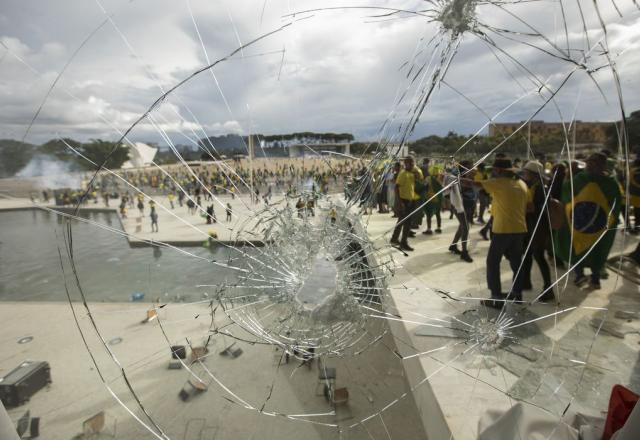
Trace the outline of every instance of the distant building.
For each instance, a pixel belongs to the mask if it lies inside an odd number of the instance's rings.
[[[288,148],[292,146],[307,145],[311,146],[340,145],[349,144],[353,142],[353,136],[349,134],[337,134],[333,135],[329,134],[320,134],[310,133],[307,135],[282,135],[281,137],[275,136],[262,137],[260,140],[260,144],[262,148]]]
[[[287,147],[289,153],[289,157],[313,156],[319,154],[328,154],[335,153],[345,155],[350,155],[351,153],[350,149],[351,143],[320,143],[308,144],[304,144],[289,144]]]
[[[549,122],[535,120],[525,124],[525,121],[510,123],[497,123],[489,125],[489,136],[507,136],[511,134],[524,124],[519,133],[525,136],[529,136],[529,129],[532,138],[548,136],[554,136],[563,137],[565,134],[565,130],[569,131],[569,123]],[[592,122],[574,121],[570,131],[567,135],[570,142],[574,142],[574,133],[575,135],[575,143],[584,145],[588,144],[595,145],[605,145],[607,138],[607,129],[615,124],[612,122]]]

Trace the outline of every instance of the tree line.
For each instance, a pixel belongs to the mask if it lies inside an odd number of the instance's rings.
[[[26,166],[35,158],[39,157],[49,160],[56,160],[66,163],[71,171],[79,171],[96,169],[95,165],[91,163],[101,164],[106,160],[107,168],[120,168],[128,158],[129,149],[114,142],[97,139],[93,139],[84,143],[68,138],[63,140],[59,139],[52,139],[41,145],[35,145],[15,140],[5,139],[0,140],[0,177],[10,177],[15,175]],[[79,154],[75,153],[69,146],[76,150]],[[85,160],[81,155],[87,158]]]
[[[22,169],[36,156],[58,160],[69,164],[71,169],[80,171],[95,169],[95,166],[69,148],[67,144],[84,156],[96,163],[102,164],[109,155],[106,166],[112,169],[120,168],[128,158],[129,149],[114,142],[98,139],[92,139],[84,143],[68,138],[63,140],[53,139],[39,146],[10,139],[0,139],[0,177],[12,177]],[[423,156],[438,154],[449,155],[481,155],[489,152],[502,143],[500,150],[514,156],[526,156],[528,145],[527,133],[523,131],[506,141],[500,136],[473,136],[449,132],[446,136],[431,135],[417,139],[409,144],[409,149],[418,155]],[[213,144],[220,153],[229,156],[236,154],[247,154],[248,137],[243,139],[237,135],[227,135],[200,140],[200,148],[196,149],[189,146],[176,146],[184,160],[211,160],[211,155],[218,159],[220,155],[212,150],[209,141]],[[347,140],[351,142],[350,150],[353,155],[372,154],[377,150],[378,143],[353,142],[354,136],[348,133],[323,133],[302,132],[283,135],[256,136],[269,142],[307,138],[314,138],[330,142]],[[538,154],[559,154],[567,140],[561,135],[531,135],[531,149]],[[626,120],[626,126],[630,153],[640,154],[640,110],[631,113]],[[618,124],[612,124],[607,133],[607,147],[616,152],[619,143]],[[289,156],[286,148],[268,148],[263,151],[256,146],[256,156],[279,157]],[[160,149],[155,160],[158,164],[176,163],[178,159],[171,150]]]

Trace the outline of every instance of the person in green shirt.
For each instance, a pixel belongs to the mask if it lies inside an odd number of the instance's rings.
[[[432,235],[431,223],[432,225],[432,217],[436,216],[436,224],[437,228],[435,230],[436,233],[441,233],[441,213],[443,197],[442,189],[443,187],[439,179],[439,176],[431,174],[426,177],[426,203],[424,208],[427,224],[427,230],[423,231],[423,234],[428,235]]]

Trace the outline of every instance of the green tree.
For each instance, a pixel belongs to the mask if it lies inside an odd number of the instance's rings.
[[[10,177],[14,175],[29,163],[35,152],[35,148],[33,145],[14,140],[2,139],[0,142],[0,177]]]
[[[121,144],[117,144],[114,142],[106,141],[98,139],[91,139],[89,143],[82,144],[81,149],[82,154],[93,161],[98,165],[102,165],[111,169],[116,169],[121,167],[124,162],[128,160],[129,156],[129,149]],[[83,167],[87,169],[95,169],[95,166],[85,161]]]
[[[80,164],[82,163],[83,159],[78,156],[69,146],[76,150],[80,151],[82,147],[82,143],[69,138],[62,139],[52,139],[41,145],[38,152],[66,162],[74,162]]]
[[[630,152],[635,152],[640,154],[640,110],[636,110],[630,114],[626,121],[626,129],[627,131],[629,148]],[[612,150],[617,151],[619,142],[619,138],[618,131],[621,124],[619,123],[613,124],[607,129],[607,146]]]

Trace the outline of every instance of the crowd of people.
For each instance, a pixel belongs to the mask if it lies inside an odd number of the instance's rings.
[[[306,187],[314,192],[326,194],[331,190],[344,187],[345,183],[354,175],[356,169],[355,160],[347,160],[327,158],[308,158],[304,159],[255,160],[252,167],[248,160],[188,163],[188,167],[181,164],[128,170],[124,169],[113,172],[101,172],[94,179],[92,174],[88,174],[82,179],[81,188],[70,188],[59,192],[59,204],[66,205],[95,202],[101,199],[109,207],[109,201],[123,194],[141,192],[150,196],[165,195],[178,202],[185,200],[185,195],[200,195],[210,201],[213,196],[228,195],[233,198],[243,194],[249,194],[253,188],[252,200],[256,203],[263,202],[277,192],[295,193],[300,187]],[[46,189],[41,196],[47,203],[51,195]],[[85,196],[90,180],[92,189]]]
[[[470,227],[475,224],[483,225],[479,232],[482,239],[490,240],[486,261],[486,279],[491,298],[483,302],[486,306],[498,308],[507,300],[523,301],[523,291],[532,290],[531,273],[534,260],[540,271],[544,285],[535,299],[544,302],[555,300],[549,260],[557,266],[572,269],[576,286],[589,284],[592,289],[601,289],[600,281],[618,229],[637,235],[640,231],[640,156],[626,169],[626,163],[616,161],[608,150],[602,150],[581,161],[551,163],[542,157],[521,163],[497,153],[490,168],[465,161],[434,164],[426,157],[419,167],[412,155],[387,167],[372,178],[373,195],[368,193],[367,198],[377,201],[379,213],[392,212],[397,221],[390,243],[406,254],[414,250],[410,242],[425,221],[426,225],[422,235],[442,234],[442,213],[449,211],[450,219],[456,218],[457,228],[448,250],[467,262],[474,262],[468,250]],[[505,294],[500,283],[500,265],[503,257],[507,260],[513,274],[511,286]],[[630,258],[638,257],[638,248]],[[585,273],[585,268],[590,270],[589,278]],[[431,228],[435,217],[435,231]],[[624,228],[617,228],[620,220]],[[488,210],[491,217],[485,219]]]
[[[378,213],[391,213],[397,220],[390,243],[405,253],[415,250],[410,242],[424,223],[423,235],[443,234],[443,215],[456,222],[456,229],[448,250],[465,262],[474,262],[469,250],[471,226],[480,225],[479,237],[490,242],[486,260],[486,278],[491,297],[484,305],[499,307],[505,299],[523,301],[522,291],[532,290],[531,274],[534,260],[544,283],[536,300],[551,301],[555,299],[550,264],[573,270],[575,284],[581,286],[588,283],[593,289],[598,289],[620,220],[629,234],[640,233],[640,156],[629,165],[615,160],[609,151],[603,150],[589,156],[585,161],[555,162],[541,156],[524,162],[498,154],[486,163],[432,161],[426,157],[418,164],[413,156],[372,169],[365,161],[316,159],[262,162],[251,168],[245,163],[204,164],[190,167],[173,167],[117,172],[120,178],[108,173],[100,174],[88,193],[79,190],[58,195],[64,204],[103,200],[107,207],[112,199],[119,199],[119,212],[125,219],[129,210],[137,209],[144,216],[146,195],[166,195],[171,209],[186,206],[190,214],[203,216],[208,224],[218,223],[213,200],[219,196],[251,195],[251,203],[268,203],[275,193],[289,195],[300,217],[313,216],[317,195],[344,189],[346,199],[359,198],[365,213],[371,213],[377,204]],[[508,293],[504,294],[500,281],[500,265],[504,256],[514,275]],[[153,233],[158,231],[158,214],[151,200],[149,216]],[[232,221],[233,211],[231,204],[227,202],[223,207],[226,222]],[[631,258],[640,259],[640,250],[636,249]],[[302,198],[303,189],[314,198]],[[89,194],[82,201],[78,200],[81,194]],[[255,192],[248,191],[252,184]]]
[[[102,174],[96,186],[103,191],[117,190],[123,186],[123,179],[147,194],[173,194],[179,197],[180,193],[194,194],[199,193],[206,197],[226,194],[233,196],[249,192],[249,188],[253,188],[255,202],[264,201],[264,197],[271,195],[272,191],[287,192],[304,185],[313,186],[316,191],[325,194],[331,189],[341,187],[353,173],[352,161],[324,159],[307,159],[306,163],[302,160],[292,160],[276,161],[260,160],[251,165],[246,161],[212,162],[191,163],[188,168],[184,166],[166,166],[161,168],[129,171],[125,170],[118,171],[119,178],[109,174]]]
[[[107,208],[115,201],[122,217],[127,218],[131,210],[137,209],[142,218],[147,198],[159,195],[166,196],[171,210],[186,206],[188,214],[204,216],[208,225],[218,223],[214,200],[220,196],[250,196],[251,203],[268,205],[275,193],[286,194],[291,198],[296,197],[304,190],[317,195],[341,188],[355,175],[355,160],[306,158],[302,159],[256,160],[254,164],[243,161],[206,162],[190,163],[188,167],[182,165],[99,173],[94,179],[92,175],[86,175],[80,188],[54,191],[57,205],[68,206],[103,202]],[[149,201],[152,232],[158,232],[158,216],[153,201]],[[295,204],[299,212],[304,212],[299,203],[304,203],[304,211],[314,213],[314,200],[304,199]],[[232,221],[233,207],[227,201],[223,208],[226,214],[226,222]],[[42,190],[42,200],[47,204],[51,196],[49,190]]]

